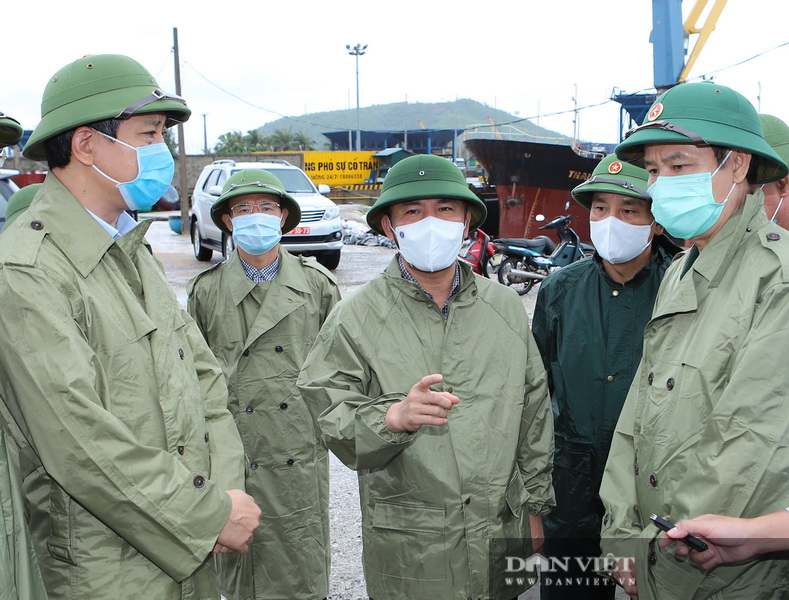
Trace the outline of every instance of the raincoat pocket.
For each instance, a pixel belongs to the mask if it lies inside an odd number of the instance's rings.
[[[531,535],[527,504],[528,504],[529,497],[519,470],[517,468],[511,477],[505,492],[505,501],[506,507],[502,519],[502,529],[503,537],[512,540],[523,540],[530,539]]]
[[[407,505],[382,502],[376,502],[373,513],[373,534],[376,559],[379,574],[398,578],[425,581],[442,581],[446,579],[445,516],[445,509],[413,505]]]

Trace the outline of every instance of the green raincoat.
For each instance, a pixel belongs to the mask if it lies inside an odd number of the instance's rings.
[[[789,561],[759,558],[705,572],[685,559],[675,559],[672,548],[662,549],[657,546],[658,529],[648,521],[652,513],[677,521],[709,512],[750,518],[786,508],[789,496],[789,406],[786,399],[789,382],[786,356],[789,345],[789,233],[766,220],[762,195],[759,191],[719,230],[700,254],[694,248],[678,256],[664,277],[652,318],[645,330],[643,358],[618,422],[600,493],[606,509],[603,528],[603,552],[619,556],[635,555],[636,578],[640,600],[723,598],[748,600],[789,597]]]
[[[227,389],[220,369],[191,318],[180,306],[143,237],[150,221],[113,240],[51,173],[33,205],[0,239],[0,383],[13,424],[29,445],[20,449],[20,467],[31,530],[50,599],[217,599],[219,584],[208,559],[232,505],[224,490],[243,486],[243,448],[227,404]]]
[[[188,308],[222,366],[228,381],[230,408],[235,417],[249,461],[247,492],[254,497],[262,511],[260,527],[256,530],[250,554],[238,557],[221,557],[224,594],[231,600],[318,600],[327,596],[330,557],[328,503],[328,454],[313,421],[295,386],[299,371],[325,319],[340,297],[334,276],[313,260],[294,256],[281,247],[279,272],[273,281],[256,284],[246,276],[238,253],[197,276],[190,284]]]
[[[547,537],[558,536],[575,537],[599,535],[603,511],[598,492],[616,422],[640,360],[644,327],[649,320],[660,283],[671,260],[662,248],[657,248],[646,267],[624,286],[608,277],[599,256],[574,263],[555,272],[541,284],[532,323],[532,330],[548,374],[554,416],[555,436],[555,455],[553,479],[557,505],[545,521]]]
[[[29,536],[28,528],[25,518],[18,471],[17,467],[18,461],[13,440],[7,439],[2,425],[0,425],[0,511],[2,515],[0,522],[0,600],[46,600],[47,596],[34,548]]]
[[[508,587],[498,576],[505,570],[505,556],[531,556],[529,514],[545,515],[551,508],[552,423],[545,374],[522,304],[513,290],[474,275],[466,265],[461,265],[460,292],[450,301],[447,320],[443,318],[439,307],[414,284],[402,278],[396,257],[383,273],[344,300],[332,312],[307,359],[298,383],[306,402],[317,417],[327,446],[347,465],[358,471],[361,498],[364,569],[369,596],[378,600],[514,598],[530,584],[526,582]],[[449,425],[438,427],[423,426],[417,433],[393,433],[385,427],[385,412],[393,402],[402,400],[423,375],[443,373],[444,381],[432,389],[451,390],[461,401],[449,412]]]

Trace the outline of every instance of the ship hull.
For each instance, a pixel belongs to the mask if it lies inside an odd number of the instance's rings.
[[[589,179],[594,168],[605,153],[589,153],[582,155],[576,152],[570,146],[520,141],[489,139],[470,139],[465,141],[466,147],[486,171],[489,183],[495,185],[499,203],[499,237],[524,237],[531,238],[544,233],[537,229],[543,224],[534,218],[539,214],[545,215],[546,220],[565,214],[572,214],[575,218],[571,225],[585,243],[590,243],[589,226],[589,212],[572,199],[571,189]]]

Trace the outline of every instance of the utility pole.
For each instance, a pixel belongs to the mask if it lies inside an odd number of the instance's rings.
[[[350,45],[346,45],[349,55],[355,56],[356,70],[356,103],[357,107],[356,112],[357,120],[356,143],[356,151],[360,152],[360,111],[359,88],[359,56],[364,55],[367,45],[361,46],[363,45],[357,43],[352,49]]]
[[[178,123],[177,127],[179,144],[179,163],[180,165],[179,174],[181,218],[181,235],[185,234],[189,231],[188,216],[189,209],[188,202],[188,192],[187,169],[186,153],[184,135],[184,127],[183,123]],[[179,52],[177,28],[173,27],[173,38],[175,85],[177,95],[182,96],[181,90],[180,69]]]
[[[204,155],[208,155],[209,154],[208,150],[207,141],[207,130],[206,119],[207,113],[202,113],[203,120],[204,138]]]

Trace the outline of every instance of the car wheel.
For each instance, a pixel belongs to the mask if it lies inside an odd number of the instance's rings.
[[[205,248],[202,244],[202,237],[197,226],[197,222],[193,221],[191,225],[191,230],[190,230],[194,254],[195,258],[199,261],[210,261],[213,251],[209,248]]]
[[[235,244],[232,235],[223,234],[223,255],[226,261],[229,258],[235,248]]]
[[[335,270],[338,266],[340,261],[341,255],[341,250],[337,250],[333,251],[328,251],[320,253],[316,257],[317,261],[326,268],[330,270]]]

